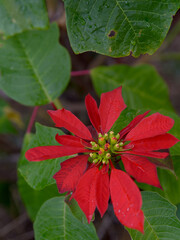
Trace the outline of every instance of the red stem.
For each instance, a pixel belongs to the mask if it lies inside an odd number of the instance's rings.
[[[51,104],[54,109],[54,110],[58,110],[54,103],[52,101]]]
[[[79,71],[73,71],[71,72],[71,76],[78,76],[89,75],[90,74],[90,70],[83,70]]]
[[[34,107],[31,117],[31,118],[28,125],[26,133],[30,133],[35,120],[37,114],[38,108],[39,110],[39,106],[35,106],[37,107]]]

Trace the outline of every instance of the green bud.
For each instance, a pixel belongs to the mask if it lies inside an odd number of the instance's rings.
[[[89,143],[93,146],[97,143],[92,141]]]
[[[120,146],[121,145],[117,144],[114,146],[114,150],[117,150],[115,151],[119,150]]]
[[[99,145],[98,144],[94,144],[92,148],[94,150],[99,150]]]
[[[112,131],[110,131],[109,134],[112,138],[114,136],[114,132]]]
[[[111,158],[111,154],[109,153],[106,154],[106,159],[110,159]]]
[[[106,164],[106,160],[104,158],[102,161],[103,164]]]
[[[96,153],[90,153],[90,157],[94,159],[98,156],[97,155]]]
[[[94,164],[98,163],[99,160],[98,159],[94,159],[93,162]]]
[[[119,144],[121,148],[124,144],[122,143],[124,142],[121,142]]]
[[[108,134],[106,132],[104,135],[104,139],[107,140],[108,140]]]
[[[114,145],[115,144],[117,143],[117,139],[115,137],[111,137],[110,139],[110,143]]]
[[[99,138],[103,137],[103,136],[100,132],[98,135]]]
[[[119,140],[120,136],[119,132],[116,136],[116,139]]]
[[[106,142],[104,138],[105,137],[100,137],[98,140],[99,145],[103,146]]]

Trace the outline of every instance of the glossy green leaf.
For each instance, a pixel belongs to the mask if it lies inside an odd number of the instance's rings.
[[[145,219],[144,230],[144,234],[141,233],[135,230],[129,229],[128,230],[131,236],[132,240],[165,240],[179,240],[180,232],[180,222],[177,217],[176,214],[176,207],[167,201],[167,200],[156,193],[150,192],[142,192],[143,204],[142,209],[144,213]]]
[[[164,81],[159,75],[155,69],[155,68],[150,65],[142,65],[134,66],[122,65],[104,66],[98,67],[92,70],[91,73],[93,84],[96,91],[99,95],[104,92],[110,91],[120,86],[123,86],[122,90],[122,94],[126,104],[129,108],[136,109],[143,109],[158,110],[160,109],[173,110],[172,106],[169,100],[168,89]]]
[[[0,49],[0,69],[1,73],[0,84],[0,88],[10,97],[24,105],[42,105],[51,102],[58,97],[59,97],[66,87],[69,81],[70,71],[70,59],[67,50],[58,43],[59,35],[59,31],[56,24],[52,24],[49,30],[30,31],[15,35],[15,36],[6,40],[2,41],[2,46]]]
[[[115,57],[128,56],[131,52],[134,57],[147,53],[153,54],[161,45],[169,29],[172,19],[172,17],[176,12],[180,6],[179,0],[164,0],[152,1],[146,0],[142,1],[138,0],[127,0],[123,1],[117,0],[105,0],[101,1],[93,0],[88,0],[84,1],[80,0],[72,1],[74,0],[64,0],[66,10],[68,34],[73,49],[75,53],[79,53],[87,51],[94,51],[106,55]]]
[[[47,200],[51,198],[59,195],[56,184],[51,184],[53,185],[48,186],[42,190],[38,191],[35,190],[30,187],[27,183],[23,177],[19,172],[18,174],[18,189],[29,216],[30,217],[32,221],[34,221],[37,213],[42,204]],[[25,136],[23,145],[20,158],[19,161],[20,162],[26,161],[25,156],[25,152],[27,151],[29,143],[33,137],[33,135],[31,134],[26,134]]]
[[[20,0],[0,0],[0,33],[2,33],[6,36],[15,35],[13,34],[19,33],[25,30],[28,30],[36,28],[38,29],[47,27],[48,25],[48,17],[45,2],[45,0],[30,0],[26,1]]]
[[[20,173],[25,179],[28,184],[34,189],[37,190],[41,190],[50,185],[56,182],[53,178],[53,176],[60,168],[60,162],[64,161],[67,158],[63,157],[61,158],[53,159],[37,162],[30,162],[24,158],[21,158],[19,163],[19,167],[18,169]],[[55,141],[55,136],[57,133],[61,135],[64,133],[60,130],[55,128],[47,127],[44,126],[39,124],[36,124],[36,135],[33,137],[28,146],[28,149],[35,147],[41,146],[56,145],[60,145]]]
[[[65,202],[63,197],[56,197],[45,202],[38,212],[34,225],[35,237],[36,240],[46,240],[44,239],[53,240],[60,240],[58,239],[65,240],[96,240],[98,239],[94,228],[92,223],[90,224],[86,224],[79,221],[72,213],[70,209],[66,203]]]

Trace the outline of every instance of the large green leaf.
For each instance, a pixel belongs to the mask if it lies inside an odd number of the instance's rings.
[[[29,216],[32,221],[34,221],[37,213],[39,210],[42,204],[49,199],[59,195],[56,184],[52,184],[46,187],[42,190],[38,191],[31,188],[27,183],[20,173],[18,175],[18,189],[20,193],[22,200],[25,206]]]
[[[160,109],[173,110],[172,106],[169,100],[168,89],[164,81],[159,75],[155,69],[155,68],[150,65],[142,65],[134,66],[134,67],[126,65],[114,65],[109,67],[105,66],[98,67],[92,70],[91,73],[92,78],[94,87],[96,91],[99,95],[104,92],[110,91],[120,86],[123,86],[122,90],[122,94],[124,99],[127,106],[133,109],[145,109],[158,110]]]
[[[54,181],[53,176],[60,168],[60,162],[64,161],[67,158],[63,157],[61,158],[60,158],[48,160],[37,162],[30,162],[24,158],[21,158],[19,163],[19,167],[18,169],[22,176],[24,177],[26,181],[33,189],[37,190],[41,190],[45,188],[45,187],[54,183],[55,183],[55,179]],[[28,149],[35,147],[42,146],[54,145],[58,145],[58,144],[55,139],[55,136],[57,133],[61,135],[63,134],[63,132],[57,129],[49,127],[46,127],[39,124],[36,124],[36,135],[33,137],[28,146]]]
[[[143,204],[142,209],[144,213],[145,217],[144,234],[141,233],[135,230],[129,229],[128,230],[132,238],[132,240],[165,240],[179,240],[180,234],[180,222],[176,216],[176,207],[173,205],[156,193],[150,192],[142,192]]]
[[[34,225],[35,235],[35,239],[38,240],[47,240],[45,239],[52,240],[88,240],[96,240],[98,239],[94,228],[92,222],[91,224],[87,224],[83,223],[76,218],[72,213],[70,209],[66,203],[65,202],[63,197],[56,197],[45,202],[38,212]]]
[[[34,221],[37,213],[39,209],[44,202],[50,198],[54,197],[59,195],[56,184],[51,184],[53,185],[48,186],[42,190],[38,191],[35,190],[30,187],[27,183],[23,177],[19,172],[18,174],[18,189],[27,211],[30,218]],[[33,137],[33,135],[31,134],[26,134],[24,140],[20,158],[20,162],[26,161],[25,158],[25,152],[27,151],[29,143]]]
[[[7,36],[13,35],[17,33],[19,33],[25,30],[28,30],[36,28],[44,28],[48,26],[48,18],[45,4],[45,0],[30,0],[26,1],[20,0],[0,0],[0,32]]]
[[[59,35],[58,25],[52,24],[49,30],[29,31],[16,35],[13,37],[3,41],[0,50],[0,68],[1,74],[0,83],[0,87],[8,96],[21,103],[27,105],[42,105],[51,102],[62,93],[68,84],[70,73],[70,61],[68,51],[58,43]]]
[[[75,53],[79,53],[91,50],[103,54],[115,57],[126,56],[132,52],[132,55],[137,57],[141,54],[147,53],[152,54],[159,48],[165,37],[169,29],[172,19],[172,17],[176,12],[180,6],[179,0],[161,0],[155,1],[143,0],[126,0],[122,1],[118,0],[105,0],[101,1],[93,0],[75,0],[77,1],[69,0],[64,0],[66,11],[68,33],[72,47]]]

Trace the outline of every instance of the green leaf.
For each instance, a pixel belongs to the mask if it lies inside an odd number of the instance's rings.
[[[0,32],[7,36],[10,36],[21,32],[25,30],[30,30],[36,28],[38,29],[47,27],[48,25],[48,17],[46,8],[44,0],[31,0],[27,1],[17,0],[0,0]]]
[[[18,169],[20,173],[25,179],[28,184],[34,189],[37,190],[41,190],[45,188],[45,187],[54,183],[55,183],[55,179],[54,181],[53,176],[60,168],[60,162],[64,161],[67,158],[65,157],[37,162],[30,162],[24,157],[20,159],[20,160]],[[64,133],[60,130],[55,128],[47,127],[44,126],[39,124],[36,124],[36,135],[33,137],[28,146],[28,149],[35,147],[42,146],[54,145],[58,145],[58,144],[55,139],[55,136],[57,133],[61,135]]]
[[[142,208],[145,218],[144,230],[144,234],[140,233],[140,232],[135,230],[129,229],[128,230],[132,238],[132,240],[165,240],[179,240],[180,232],[180,221],[177,219],[176,214],[176,207],[173,205],[156,193],[150,192],[142,192],[143,205]]]
[[[68,206],[65,202],[63,197],[56,197],[45,202],[38,212],[34,225],[35,237],[36,240],[46,240],[44,239],[53,240],[57,239],[66,240],[96,240],[98,239],[94,228],[92,223],[90,224],[86,224],[81,222],[75,217],[74,216]]]
[[[179,219],[180,221],[180,204],[178,204],[177,207],[177,216]]]
[[[32,221],[34,221],[37,213],[42,204],[47,200],[51,198],[59,195],[56,184],[51,184],[53,185],[48,186],[42,190],[38,191],[35,190],[30,187],[25,180],[22,175],[18,172],[18,189],[20,193],[22,200],[25,206],[29,216],[30,217]],[[27,151],[28,147],[29,144],[33,136],[32,134],[26,134],[25,136],[23,145],[20,158],[19,161],[21,162],[25,160],[25,152]]]
[[[137,110],[131,109],[127,107],[127,108],[122,111],[119,117],[114,124],[111,129],[111,131],[112,131],[116,134],[118,133],[124,128],[138,115],[144,113],[144,111]]]
[[[107,67],[107,66],[98,67],[92,70],[91,69],[91,74],[94,87],[98,95],[104,92],[110,91],[120,86],[123,86],[122,90],[122,94],[126,104],[129,108],[136,109],[148,109],[155,110],[164,109],[172,111],[173,109],[171,104],[169,100],[168,88],[163,80],[159,75],[155,69],[155,68],[150,65],[142,65],[134,66],[134,67],[126,65],[115,65]]]
[[[64,0],[65,4],[67,20],[67,26],[69,38],[73,49],[75,53],[79,53],[87,51],[94,51],[108,56],[117,57],[128,56],[131,52],[133,56],[137,57],[141,54],[147,53],[152,54],[160,47],[169,29],[172,19],[172,17],[176,12],[180,6],[179,0],[164,0],[152,1],[146,0],[142,1],[136,0],[128,0],[124,1],[114,0],[105,0],[101,1],[93,0],[88,0],[84,1],[80,0],[75,1],[71,0]]]
[[[58,192],[56,184],[53,184],[48,186],[42,190],[38,191],[31,188],[27,183],[20,173],[18,175],[18,189],[29,216],[32,221],[34,221],[37,213],[39,210],[42,204],[49,199],[60,195]]]
[[[0,71],[1,69],[0,87],[7,95],[24,105],[41,105],[49,103],[56,99],[64,90],[69,82],[70,72],[70,59],[67,50],[58,43],[59,35],[59,31],[56,24],[52,24],[49,30],[30,31],[19,34],[2,42],[2,46],[0,49]]]
[[[71,210],[72,214],[79,220],[83,223],[85,224],[89,223],[87,221],[87,219],[85,215],[79,206],[76,200],[74,199],[69,200],[71,196],[70,194],[66,199],[65,197],[65,201],[68,205]]]

